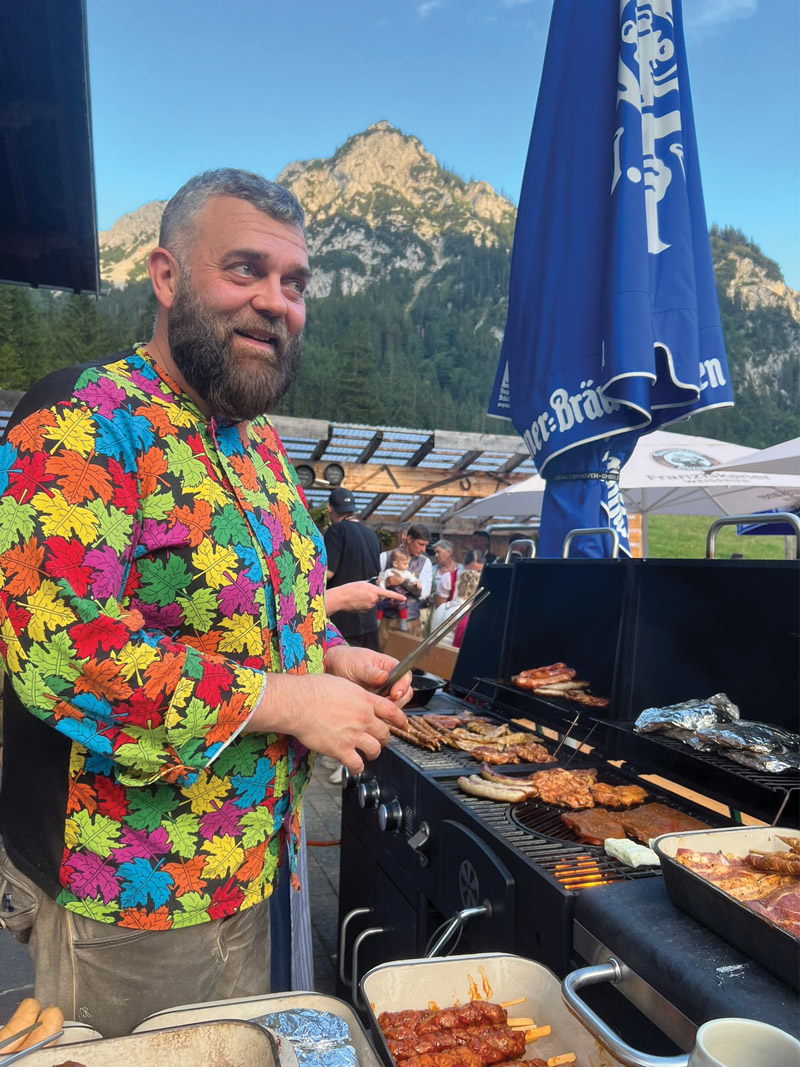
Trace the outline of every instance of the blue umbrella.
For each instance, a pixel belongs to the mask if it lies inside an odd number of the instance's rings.
[[[641,434],[701,410],[732,405],[733,398],[719,316],[697,154],[679,0],[555,0],[519,207],[513,249],[506,329],[489,412],[512,420],[547,482],[538,553],[559,556],[565,533],[576,527],[614,526],[627,550],[627,524],[618,491],[619,472]],[[580,555],[608,556],[608,538],[575,541]]]
[[[737,535],[778,536],[795,536],[796,530],[786,522],[777,522],[758,524],[738,524],[736,529]],[[774,509],[770,512],[761,512],[760,515],[779,514],[788,509],[778,510]],[[792,509],[790,513],[800,517],[800,508]]]

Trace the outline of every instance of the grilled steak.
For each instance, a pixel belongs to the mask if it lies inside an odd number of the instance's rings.
[[[661,803],[651,803],[621,814],[620,818],[627,834],[632,837],[646,844],[652,839],[662,834],[676,832],[688,832],[693,830],[708,829],[709,825],[695,818]]]
[[[561,815],[561,821],[578,836],[580,840],[590,844],[600,845],[608,838],[623,838],[625,834],[620,817],[614,813],[602,808],[595,808]]]

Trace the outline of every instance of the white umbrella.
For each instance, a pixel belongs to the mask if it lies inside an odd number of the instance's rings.
[[[621,470],[620,488],[627,507],[643,515],[643,547],[646,553],[646,524],[648,515],[656,513],[720,517],[800,506],[800,476],[785,475],[721,469],[723,463],[733,462],[753,451],[737,445],[712,439],[660,431],[656,431],[639,439],[631,458]],[[545,482],[537,475],[467,507],[457,513],[458,517],[470,518],[511,516],[518,518],[540,515]]]
[[[800,437],[796,437],[765,449],[752,451],[743,457],[724,463],[722,469],[728,469],[800,476]]]

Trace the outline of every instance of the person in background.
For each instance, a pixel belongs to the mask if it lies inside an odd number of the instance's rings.
[[[418,596],[411,590],[407,591],[407,609],[406,626],[407,632],[420,638],[422,634],[420,615],[420,607],[431,596],[433,570],[431,561],[425,552],[430,541],[430,531],[422,524],[410,524],[406,530],[400,545],[407,549],[410,559],[408,568],[420,584]],[[399,629],[401,619],[390,620],[385,632],[387,637],[390,630]],[[390,552],[383,552],[381,556],[381,569],[387,569]]]
[[[315,751],[339,759],[356,773],[390,741],[389,725],[404,726],[411,676],[394,686],[390,699],[376,695],[396,661],[367,648],[350,648],[326,617],[324,548],[282,444],[266,415],[293,381],[299,365],[309,271],[302,209],[292,193],[250,172],[226,169],[199,174],[168,202],[148,268],[158,308],[153,338],[124,352],[55,372],[35,385],[17,406],[1,446],[4,524],[0,560],[0,649],[6,673],[3,782],[0,797],[0,920],[29,942],[35,968],[35,997],[111,1037],[129,1033],[145,1016],[175,1005],[269,993],[270,899],[280,866],[295,876],[302,799]]]
[[[480,584],[480,570],[465,568],[458,577],[456,588],[456,593],[458,604],[462,603],[472,595],[478,588]],[[470,612],[465,617],[459,620],[452,637],[452,643],[456,648],[460,648],[469,618]]]
[[[441,538],[434,546],[434,555],[437,565],[435,580],[434,609],[454,599],[455,595],[456,580],[462,568],[455,561],[453,557],[453,546],[451,542]]]
[[[434,576],[435,591],[433,612],[431,618],[431,630],[436,629],[456,606],[456,581],[462,567],[453,560],[453,547],[451,542],[441,538],[435,545],[434,550],[437,566]]]
[[[379,574],[380,543],[376,534],[358,518],[354,496],[347,488],[339,487],[330,492],[327,509],[332,523],[325,531],[324,540],[327,557],[326,588],[331,592],[350,583],[374,580]],[[363,611],[338,610],[332,613],[331,620],[350,645],[378,650],[378,623],[376,606]]]
[[[474,530],[470,539],[470,550],[482,553],[485,563],[490,564],[497,561],[497,556],[490,551],[490,536],[488,532],[481,530]]]
[[[462,570],[470,570],[480,573],[487,561],[485,555],[481,550],[471,549],[466,554]]]

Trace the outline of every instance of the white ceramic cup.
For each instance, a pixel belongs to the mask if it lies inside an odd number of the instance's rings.
[[[800,1067],[800,1042],[783,1030],[759,1021],[737,1018],[722,1018],[709,1021],[697,1030],[695,1047],[689,1057],[688,1067]]]

